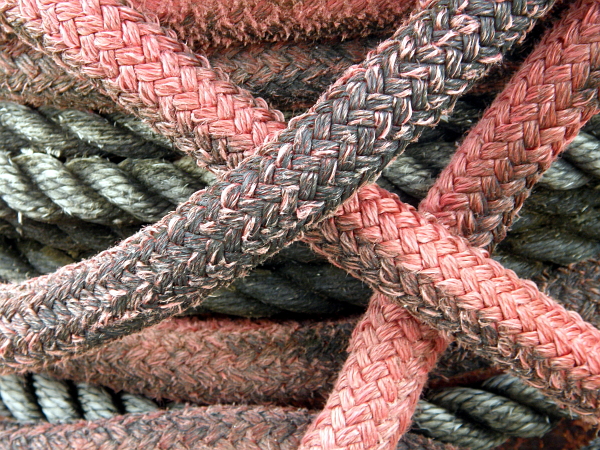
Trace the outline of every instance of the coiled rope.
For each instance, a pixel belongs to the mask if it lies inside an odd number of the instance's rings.
[[[120,393],[117,404],[106,390],[89,385],[105,379],[110,385],[152,396],[200,403],[220,401],[225,402],[293,403],[306,404],[315,392],[323,399],[330,389],[333,378],[344,358],[343,352],[354,321],[262,323],[221,320],[200,321],[187,319],[179,319],[128,337],[93,355],[83,355],[72,361],[59,364],[68,370],[59,376],[74,379],[73,389],[63,382],[55,381],[45,376],[34,375],[32,385],[24,377],[6,376],[0,380],[0,394],[14,417],[21,421],[38,421],[44,418],[53,423],[75,420],[80,417],[92,420],[111,417],[122,412],[134,412],[143,407],[150,410],[159,408],[136,395]],[[433,408],[427,403],[420,403],[424,414],[415,416],[416,422],[434,436],[455,444],[464,444],[466,438],[479,448],[489,448],[499,437],[498,432],[525,436],[542,435],[549,429],[552,417],[560,417],[560,411],[536,390],[526,386],[513,377],[502,375],[486,380],[480,389],[451,388],[428,394],[427,399],[438,404]],[[450,410],[473,416],[461,426],[459,435],[445,437],[448,428],[462,422]],[[502,418],[504,430],[499,429],[498,418]],[[482,439],[487,433],[496,439]],[[329,346],[323,346],[321,342],[330,342]],[[210,365],[214,364],[214,375]]]
[[[492,447],[506,440],[509,435],[521,437],[535,437],[544,435],[551,427],[552,419],[522,404],[511,400],[505,396],[481,389],[463,388],[448,388],[428,395],[428,401],[420,401],[414,420],[417,430],[446,443],[464,446],[478,450]],[[181,409],[185,404],[170,402],[161,407],[154,401],[145,397],[123,392],[114,394],[102,387],[81,383],[70,384],[41,375],[34,375],[31,380],[14,375],[0,377],[0,395],[5,403],[0,403],[4,415],[25,423],[45,421],[56,424],[75,422],[82,419],[93,421],[112,418],[120,414],[142,414],[165,409]],[[487,380],[483,387],[488,383],[505,385],[524,393],[534,389],[525,387],[516,378],[501,376]],[[454,427],[454,434],[447,432]],[[462,420],[455,412],[461,413]]]

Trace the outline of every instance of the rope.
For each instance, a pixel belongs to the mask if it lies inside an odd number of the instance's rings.
[[[16,319],[16,312],[32,325],[26,332],[20,325],[8,334],[3,354],[5,365],[20,370],[32,369],[48,356],[45,344],[52,342],[52,357],[56,358],[151,324],[186,307],[258,263],[298,235],[300,230],[333,210],[360,185],[377,175],[383,165],[409,140],[417,136],[421,127],[435,122],[441,111],[452,106],[454,98],[484,73],[487,66],[500,58],[502,52],[531,26],[532,18],[544,14],[547,4],[515,4],[511,11],[483,2],[474,2],[457,11],[442,3],[430,11],[414,17],[389,41],[384,42],[362,67],[356,67],[326,94],[310,113],[292,122],[291,127],[270,144],[262,156],[249,158],[210,189],[194,196],[174,213],[94,259],[61,269],[53,276],[36,279],[18,286],[19,295],[6,285],[3,295],[9,295],[12,300],[3,303],[2,314]],[[388,83],[394,94],[380,97],[378,102],[388,98],[398,115],[388,110],[389,128],[367,121],[356,121],[360,114],[349,112],[345,118],[335,118],[348,140],[358,144],[338,146],[338,130],[330,136],[332,148],[339,148],[337,171],[332,173],[334,159],[325,158],[322,175],[317,177],[311,164],[319,165],[323,156],[315,150],[328,145],[324,134],[331,116],[326,105],[342,107],[338,98],[355,98],[357,104],[344,100],[350,108],[361,108],[362,91],[380,78],[380,69],[395,60],[394,83]],[[422,49],[443,39],[441,30],[433,35],[424,31],[436,24],[437,17],[449,26],[454,17],[479,23],[487,33],[481,34],[464,30],[466,40],[449,44],[445,40],[441,51],[451,53],[456,65],[440,64],[453,78],[443,80],[433,68],[429,55],[421,51],[413,55],[408,49]],[[425,84],[415,72],[403,73],[403,69],[420,65],[433,72],[436,88],[425,96]],[[463,42],[469,44],[482,36],[477,55],[469,53],[466,64],[454,57],[463,51]],[[53,327],[42,324],[40,317],[55,308],[66,311],[59,322],[52,318]],[[318,145],[312,147],[314,157],[302,155],[313,125]],[[70,307],[96,297],[102,309],[86,310]],[[71,296],[55,299],[48,287],[57,285],[53,277],[60,277],[61,292],[69,292]],[[398,89],[415,90],[414,106],[408,97],[397,98]],[[36,314],[28,307],[28,297],[35,292]],[[197,274],[197,280],[187,285],[186,271]],[[263,216],[249,215],[257,201]],[[198,250],[190,253],[180,245],[184,236],[187,245]],[[185,231],[189,225],[215,221],[215,226],[194,226]],[[245,191],[244,200],[238,203],[240,188]],[[17,16],[5,12],[4,16],[17,21]],[[254,184],[265,177],[270,184]],[[103,325],[93,326],[101,314]],[[132,302],[139,306],[136,312],[130,311]],[[394,140],[373,142],[374,137]],[[39,338],[24,337],[30,333],[38,334]],[[296,181],[288,188],[290,176]],[[436,100],[427,106],[427,98]],[[209,272],[202,272],[206,262]]]
[[[321,0],[313,0],[294,3],[275,1],[266,2],[258,0],[235,2],[208,1],[201,4],[184,0],[166,3],[152,0],[139,0],[132,3],[136,9],[157,15],[162,23],[177,32],[179,39],[189,41],[188,45],[194,48],[213,47],[224,47],[257,42],[330,38],[345,40],[349,38],[371,34],[375,31],[388,30],[403,18],[413,5],[412,1],[395,2],[390,0],[380,1],[371,0],[326,2]]]
[[[269,45],[252,45],[245,47],[234,47],[207,55],[212,66],[229,74],[232,82],[251,91],[256,95],[267,99],[279,108],[294,110],[308,107],[317,100],[320,94],[345,70],[353,64],[359,63],[380,40],[372,37],[358,40],[327,42],[323,45],[282,42]],[[37,107],[51,104],[57,107],[71,108],[75,107],[106,112],[115,111],[116,107],[110,98],[98,92],[93,84],[79,77],[64,73],[64,69],[58,66],[46,55],[21,42],[14,34],[0,32],[0,98]]]
[[[51,18],[32,4],[25,7],[27,17],[19,17],[20,4],[7,2],[2,5],[3,18],[17,28],[24,39],[39,39],[38,48],[54,51],[57,59],[63,58],[63,63],[87,75],[103,92],[111,94],[121,106],[144,117],[164,134],[175,137],[179,148],[193,154],[213,155],[216,163],[220,162],[220,156],[230,145],[231,159],[236,162],[274,133],[284,127],[282,114],[269,110],[264,101],[255,99],[247,92],[230,83],[224,75],[213,70],[204,56],[196,56],[165,30],[147,20],[141,13],[115,2],[104,5],[103,9],[109,8],[118,17],[127,17],[123,23],[104,22],[102,10],[85,9],[75,1],[71,7],[86,14],[89,20],[105,24],[107,28],[100,27],[91,34],[81,20],[68,19],[62,26],[52,7],[53,22],[58,28],[45,30],[47,40],[42,43],[44,31],[39,25]],[[103,33],[118,36],[119,43],[106,43],[96,47],[95,34],[99,44],[103,42]],[[126,48],[132,57],[123,59],[109,56],[117,48]],[[73,27],[74,34],[65,40],[61,36],[60,27]],[[133,39],[129,31],[123,29],[135,28],[135,34],[145,39]],[[145,44],[153,45],[151,54],[144,50]],[[74,41],[78,42],[66,55],[65,51]],[[197,123],[194,117],[204,117],[203,123]]]
[[[40,447],[51,449],[78,449],[83,442],[91,449],[140,448],[158,450],[174,443],[191,448],[209,448],[217,450],[236,448],[268,448],[278,450],[295,450],[303,432],[313,415],[311,411],[288,408],[245,406],[212,406],[208,407],[186,407],[180,410],[151,412],[143,415],[128,415],[90,422],[80,421],[72,424],[58,425],[47,424],[16,427],[13,422],[3,421],[0,436],[0,448],[13,450]],[[419,435],[408,433],[398,445],[397,450],[456,450],[453,446],[440,443]]]
[[[69,216],[76,216],[81,219],[119,225],[148,216],[142,204],[134,209],[136,218],[114,206],[132,207],[136,198],[150,198],[140,192],[140,183],[147,190],[171,203],[170,208],[185,201],[194,191],[202,188],[207,180],[207,172],[200,170],[186,158],[171,163],[157,159],[123,160],[118,167],[104,160],[73,158],[66,165],[47,155],[34,153],[11,159],[9,171],[20,169],[24,177],[31,173],[28,189],[21,192],[18,199],[10,198],[12,207],[25,216],[29,208],[41,194],[47,196]],[[589,209],[589,189],[583,189],[576,202],[565,199],[559,194],[545,192],[545,196],[533,194],[534,209],[544,214],[543,223],[537,223],[529,230],[519,227],[519,236],[516,240],[509,237],[501,247],[506,251],[536,260],[567,264],[595,255],[597,234],[591,235],[598,227],[589,223],[597,221],[597,211]],[[383,176],[396,187],[419,198],[423,198],[439,172],[450,159],[454,148],[452,144],[413,144],[384,170]],[[123,132],[118,128],[114,128],[97,115],[70,110],[60,112],[63,130],[76,130],[78,137],[99,147],[112,148],[111,153],[124,154],[124,149],[119,147]],[[539,184],[549,175],[555,182],[549,186],[553,189],[572,189],[589,181],[588,177],[571,165],[564,177],[565,160],[557,160],[543,176]],[[86,171],[96,175],[103,169],[117,172],[119,184],[100,185],[98,191],[93,192],[94,183],[84,184]],[[7,122],[16,122],[19,117],[41,116],[34,111],[17,105],[7,104],[3,111]],[[448,125],[464,125],[472,122],[480,111],[476,108],[466,109],[461,103],[461,115],[449,120]],[[21,124],[22,139],[33,133],[52,145],[57,154],[66,154],[52,139],[53,135],[46,137],[35,128]],[[127,124],[146,137],[158,140],[138,122],[129,120]],[[584,140],[578,139],[579,144],[585,142],[587,147],[600,146],[593,136],[584,133]],[[545,208],[547,198],[553,214],[568,216],[568,221],[547,216]],[[516,266],[518,274],[537,275],[541,270],[524,270]],[[577,220],[572,220],[574,205],[581,205]],[[7,130],[7,138],[18,141],[19,136]],[[566,231],[561,227],[557,228],[557,222],[564,223],[571,231]],[[528,206],[521,215],[532,214]],[[284,310],[286,302],[282,299],[278,301]],[[94,210],[94,204],[105,208]],[[98,122],[103,124],[99,131],[96,126]],[[118,240],[116,235],[108,243]],[[112,204],[103,198],[113,199]],[[17,117],[11,116],[14,109]],[[33,198],[27,198],[29,191]],[[516,224],[524,222],[523,217]],[[88,230],[84,228],[79,234]]]
[[[434,212],[449,229],[460,233],[480,247],[502,239],[537,178],[577,135],[580,129],[598,110],[597,90],[589,80],[587,70],[598,70],[587,54],[579,54],[577,47],[572,47],[574,54],[558,55],[567,45],[547,38],[532,54],[504,92],[499,96],[457,151],[452,161],[442,173],[423,202],[423,209]],[[587,34],[595,32],[594,18],[592,14],[579,19],[580,26],[575,35],[568,37],[571,43],[577,42],[590,49],[594,38]],[[576,72],[567,77],[561,73],[549,73],[545,68],[552,63],[570,67]],[[539,93],[534,97],[526,97],[534,92]],[[566,94],[564,98],[559,96],[562,92]],[[485,221],[476,218],[486,217]]]
[[[206,320],[178,319],[148,329],[115,342],[101,351],[80,356],[54,366],[51,371],[53,377],[81,380],[158,399],[168,398],[179,402],[190,401],[202,404],[251,402],[317,407],[325,399],[345,358],[345,349],[356,320],[296,323],[244,322],[221,319]],[[465,408],[473,417],[471,422],[481,423],[480,415],[489,421],[497,420],[499,412],[505,414],[512,409],[516,414],[504,417],[506,429],[525,429],[525,436],[534,426],[540,436],[546,432],[550,422],[549,417],[560,417],[557,407],[542,396],[536,389],[523,385],[519,380],[504,375],[487,380],[478,393]],[[441,436],[448,442],[460,444],[448,437]],[[435,395],[427,395],[428,401],[435,401]],[[504,405],[501,411],[494,409],[499,405]],[[418,421],[426,420],[418,416]]]
[[[181,319],[171,324],[164,323],[135,336],[127,337],[120,347],[128,347],[133,356],[137,348],[147,355],[144,369],[151,373],[130,380],[127,374],[127,355],[115,349],[117,342],[107,349],[91,357],[75,359],[66,365],[77,371],[74,378],[86,378],[92,380],[95,374],[113,384],[122,377],[125,389],[146,384],[163,398],[185,386],[187,390],[178,401],[199,401],[195,383],[201,388],[205,382],[207,394],[227,402],[233,398],[242,398],[246,401],[265,403],[290,403],[290,398],[283,398],[278,385],[295,397],[297,402],[302,400],[296,379],[300,373],[305,376],[307,384],[299,386],[305,400],[311,401],[312,388],[324,378],[331,380],[343,359],[345,344],[352,327],[350,322],[276,323],[237,322],[225,320],[193,321]],[[427,396],[428,400],[447,407],[446,412],[421,401],[419,409],[431,406],[424,414],[417,414],[415,421],[435,436],[457,445],[465,435],[472,437],[473,433],[490,434],[489,426],[482,432],[480,422],[496,424],[498,417],[509,409],[514,412],[503,419],[504,428],[519,436],[543,435],[549,428],[549,416],[555,416],[556,406],[544,399],[536,389],[525,386],[515,378],[503,375],[486,380],[482,387],[486,389],[490,386],[495,393],[471,389],[465,399],[464,388],[454,388],[436,391]],[[35,409],[37,403],[48,420],[52,422],[48,412],[56,419],[63,408],[62,421],[73,419],[73,405],[92,395],[95,409],[103,412],[105,419],[118,414],[123,410],[130,413],[123,398],[127,395],[144,408],[156,409],[157,405],[139,396],[121,393],[122,407],[102,388],[76,383],[78,394],[68,394],[69,388],[65,383],[36,375],[30,394],[29,409]],[[276,368],[298,359],[289,348],[308,358],[304,366],[298,365],[280,376],[275,375]],[[202,362],[227,361],[213,376],[210,369],[203,371],[188,362],[195,359],[201,367]],[[238,384],[254,373],[256,385],[262,382],[272,383],[272,389],[260,390],[255,386]],[[320,358],[331,359],[334,354],[337,361],[326,370],[316,367]],[[444,422],[444,418],[453,414],[449,411],[458,410],[474,418],[466,421],[453,417]],[[465,424],[455,436],[445,436],[449,425],[458,422]],[[151,378],[163,375],[165,386],[158,390]],[[230,387],[221,398],[218,393],[224,386],[214,382],[223,378]],[[131,366],[132,374],[140,368],[139,354]],[[123,372],[117,375],[112,368],[114,364],[123,366]],[[324,346],[319,342],[328,342],[338,340],[339,346]],[[229,397],[226,392],[235,386],[237,397]],[[507,396],[523,398],[521,404],[510,401]],[[247,397],[244,393],[259,392],[259,397]],[[182,355],[181,360],[175,361],[167,355]],[[256,365],[264,365],[263,374],[257,373]],[[149,342],[158,344],[157,352],[152,351]],[[318,333],[327,329],[336,333],[332,335]],[[488,440],[484,448],[488,448],[495,440]],[[205,347],[194,355],[188,352]],[[42,388],[35,382],[40,379],[44,382]],[[163,370],[171,368],[176,369],[172,374]],[[524,406],[525,404],[537,409],[538,413]],[[186,344],[173,346],[175,340]],[[103,364],[104,359],[112,360],[109,365]],[[180,366],[189,365],[183,373]],[[160,341],[149,340],[160,336]],[[441,422],[439,427],[431,426]],[[166,361],[167,365],[156,362]]]

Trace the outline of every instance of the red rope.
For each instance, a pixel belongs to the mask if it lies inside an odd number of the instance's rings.
[[[157,0],[135,0],[131,3],[138,10],[157,15],[161,23],[177,32],[179,38],[186,41],[193,49],[238,45],[268,41],[309,40],[332,38],[345,40],[352,37],[365,36],[381,30],[391,31],[413,5],[413,0],[304,0],[299,2],[279,0],[206,0],[199,2],[192,0],[173,0],[165,2]]]

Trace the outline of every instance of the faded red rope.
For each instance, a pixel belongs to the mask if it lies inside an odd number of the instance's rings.
[[[453,232],[465,236],[476,246],[487,247],[503,239],[534,184],[557,157],[577,135],[583,124],[599,111],[598,47],[600,28],[597,18],[597,4],[591,2],[586,8],[582,7],[539,45],[459,147],[451,162],[440,175],[419,208],[432,213]]]
[[[80,421],[70,424],[19,424],[8,421],[0,421],[0,448],[8,450],[31,448],[41,448],[51,450],[101,450],[130,449],[163,450],[167,448],[213,450],[247,449],[256,450],[296,450],[302,433],[313,416],[313,411],[301,409],[254,406],[212,406],[208,407],[187,407],[181,410],[159,411],[143,414],[131,414],[93,421]],[[419,435],[408,434],[400,444],[397,450],[457,450],[453,446],[437,442]]]
[[[175,138],[177,145],[181,150],[220,162],[220,154],[226,151],[230,154],[229,159],[237,163],[248,153],[285,127],[282,114],[269,108],[262,99],[256,99],[232,83],[219,71],[213,70],[205,57],[194,54],[169,31],[150,21],[141,13],[116,1],[97,4],[58,0],[54,3],[6,1],[0,4],[3,20],[22,31],[21,37],[43,50],[55,53],[57,62],[92,81],[97,88],[127,110],[144,118],[166,135]]]
[[[194,49],[212,47],[229,46],[269,41],[278,42],[288,40],[312,40],[324,38],[346,39],[372,34],[377,31],[390,31],[412,6],[414,1],[370,0],[305,0],[298,2],[292,2],[280,0],[208,0],[201,2],[190,0],[172,0],[168,2],[153,0],[136,0],[131,3],[138,10],[155,14],[164,25],[176,31],[180,39],[184,40]]]
[[[594,415],[600,406],[597,391],[600,386],[599,368],[600,344],[592,326],[540,293],[533,283],[522,281],[478,250],[468,247],[464,240],[452,236],[429,216],[423,216],[375,185],[361,189],[353,201],[307,236],[313,247],[333,262],[370,283],[373,288],[389,295],[423,321],[450,333],[462,343],[492,359],[504,369],[518,373],[562,403],[583,394],[583,401],[568,405],[576,411]],[[535,50],[473,131],[467,137],[458,157],[457,170],[467,167],[480,177],[470,185],[455,183],[477,193],[477,187],[493,186],[481,195],[487,201],[489,194],[511,214],[516,214],[532,186],[590,117],[599,111],[598,87],[594,85],[594,74],[600,69],[595,46],[600,40],[600,4],[584,0],[575,6]],[[354,434],[356,440],[349,442],[346,436],[369,420],[347,426],[343,417],[356,417],[356,412],[369,404],[343,385],[343,380],[357,370],[350,362],[356,355],[351,352],[327,405],[305,435],[301,448],[320,449],[347,448],[364,440],[364,435]],[[473,153],[469,143],[478,141],[475,135],[489,138],[481,154]],[[472,214],[485,224],[493,216],[491,208]],[[373,447],[393,448],[394,440],[372,441]],[[494,138],[493,126],[498,126],[498,136],[510,140],[508,145]],[[364,382],[354,386],[357,393],[370,384]],[[378,390],[372,397],[385,396],[387,387]],[[435,199],[422,204],[422,210],[436,204]],[[512,120],[512,127],[503,127],[502,119]],[[488,161],[493,149],[497,151],[494,163]],[[346,401],[341,405],[337,399],[345,391]],[[370,351],[353,347],[356,354]],[[511,198],[519,198],[520,202],[503,202]],[[383,424],[387,418],[384,413],[380,418]],[[530,114],[515,114],[523,110]]]
[[[207,191],[196,194],[161,221],[90,260],[63,268],[51,276],[40,277],[17,286],[2,286],[0,309],[7,320],[0,328],[4,336],[2,355],[5,366],[21,371],[41,368],[47,361],[87,349],[154,323],[200,300],[212,290],[243,274],[300,234],[301,230],[321,220],[361,186],[377,174],[393,155],[419,134],[424,126],[434,124],[442,113],[452,108],[454,100],[480,77],[492,63],[501,59],[502,53],[529,30],[537,17],[543,15],[550,5],[546,1],[534,0],[499,9],[491,0],[474,0],[458,5],[441,0],[429,10],[413,17],[389,40],[381,44],[361,66],[354,67],[326,93],[310,112],[290,122],[289,128],[261,150],[261,156],[250,157]],[[40,23],[25,20],[16,4],[4,2],[2,20],[8,20],[24,34],[38,36]],[[452,27],[463,23],[480,24],[459,29],[464,39],[447,41],[447,34],[457,33]],[[379,91],[374,106],[364,100],[368,90]],[[50,20],[51,15],[41,17],[53,29],[58,25]],[[73,19],[66,15],[62,27],[70,27]],[[79,44],[64,40],[61,45],[73,45],[77,54]],[[348,111],[341,116],[332,116],[333,111]],[[108,6],[103,13],[111,15],[115,10]],[[456,57],[466,51],[469,58]],[[389,82],[382,85],[384,73]],[[429,73],[429,82],[422,78]]]

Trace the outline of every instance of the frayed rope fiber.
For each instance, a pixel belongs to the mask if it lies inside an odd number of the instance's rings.
[[[137,9],[157,16],[162,24],[176,31],[179,39],[187,41],[192,48],[220,47],[269,41],[300,40],[312,40],[327,38],[345,39],[391,30],[413,5],[413,1],[399,0],[307,0],[292,2],[280,0],[207,0],[200,2],[189,0],[174,0],[167,2],[152,0],[136,0],[131,3]]]
[[[455,98],[472,84],[512,43],[516,42],[549,7],[546,2],[505,3],[499,8],[495,2],[477,1],[458,6],[451,2],[441,2],[430,10],[415,16],[390,40],[383,43],[362,66],[354,67],[333,87],[309,113],[291,122],[289,129],[262,149],[261,156],[249,158],[208,190],[194,195],[174,213],[93,259],[63,268],[53,275],[39,278],[17,286],[3,286],[2,313],[11,320],[4,328],[3,363],[23,372],[43,365],[45,361],[76,352],[152,324],[195,303],[211,291],[240,276],[297,236],[302,228],[320,220],[333,211],[361,185],[375,177],[387,162],[426,126],[434,124],[442,112],[452,107]],[[39,37],[41,23],[27,21],[40,15],[34,4],[28,4],[28,19],[22,18],[16,4],[3,3],[3,18],[25,33],[29,30]],[[479,35],[474,27],[461,30],[466,39],[446,42],[444,31],[427,33],[439,24],[452,34],[451,23],[478,23],[487,33]],[[428,92],[417,67],[434,76]],[[436,60],[449,78],[442,78],[432,65]],[[383,92],[367,102],[367,89]],[[466,49],[469,57],[464,62],[454,57]],[[378,105],[378,121],[368,107]],[[383,75],[388,79],[386,95],[381,84]],[[28,306],[32,300],[38,305],[35,312]],[[93,306],[86,310],[79,307],[83,302]],[[447,66],[445,53],[454,64]],[[52,310],[61,311],[60,321]],[[473,39],[483,39],[474,47]],[[69,44],[64,40],[56,49]],[[338,117],[333,111],[346,112]]]
[[[396,431],[393,432],[396,433]]]

